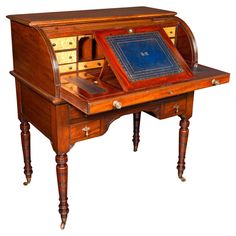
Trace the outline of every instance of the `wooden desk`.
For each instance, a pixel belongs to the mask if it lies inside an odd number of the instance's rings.
[[[60,228],[64,229],[69,210],[67,200],[67,183],[68,179],[67,154],[71,148],[76,142],[103,135],[113,121],[124,115],[133,113],[134,125],[134,132],[133,137],[134,151],[138,150],[140,118],[142,111],[160,119],[176,116],[180,116],[179,144],[178,177],[184,182],[183,174],[185,167],[185,155],[189,129],[189,120],[192,114],[194,91],[203,88],[229,82],[229,74],[224,72],[207,67],[198,64],[197,49],[193,34],[185,22],[175,16],[175,12],[143,7],[65,12],[16,15],[7,16],[11,21],[14,69],[11,73],[15,78],[16,84],[17,100],[24,160],[24,171],[26,178],[25,186],[30,183],[32,174],[30,151],[30,127],[29,122],[42,132],[51,142],[56,155],[56,167],[60,202],[59,209],[62,221]],[[163,84],[144,82],[142,86],[127,86],[122,81],[116,67],[101,43],[98,43],[97,32],[108,30],[128,30],[131,34],[139,27],[157,27],[168,48],[176,55],[182,58],[189,75],[186,80],[181,80],[177,75],[173,75],[171,83],[166,80]],[[149,53],[143,52],[144,56]]]

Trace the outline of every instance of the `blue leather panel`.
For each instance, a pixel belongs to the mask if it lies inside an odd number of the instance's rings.
[[[106,39],[109,45],[112,49],[120,63],[122,67],[126,73],[129,80],[133,82],[152,78],[156,78],[170,75],[180,73],[183,71],[182,67],[180,66],[172,53],[165,43],[159,32],[147,32],[143,33],[137,33],[111,36],[107,36]]]

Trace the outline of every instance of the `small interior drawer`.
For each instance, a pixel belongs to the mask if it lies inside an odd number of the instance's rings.
[[[72,64],[62,65],[59,66],[59,72],[62,73],[72,72],[76,71],[77,65],[76,67],[76,63]]]
[[[176,27],[174,26],[172,27],[165,27],[163,28],[166,33],[168,36],[169,37],[171,37],[169,38],[175,37],[176,31]]]
[[[76,41],[77,37],[76,36],[74,37],[70,37],[56,38],[50,39],[52,46],[55,51],[60,50],[72,49],[76,48]]]
[[[71,141],[72,143],[83,140],[98,136],[100,134],[101,128],[101,124],[100,120],[93,120],[91,121],[87,121],[78,123],[71,125]]]
[[[75,62],[77,61],[76,50],[72,50],[74,51],[57,52],[56,55],[57,60],[58,64],[76,63]]]
[[[104,63],[104,59],[100,59],[102,60],[96,60],[83,62],[79,62],[78,65],[78,70],[80,71],[90,69],[103,67]]]
[[[171,100],[162,104],[161,107],[159,118],[162,119],[177,115],[179,115],[185,112],[187,103],[187,100],[185,96],[181,96],[183,97],[179,97],[173,100]]]

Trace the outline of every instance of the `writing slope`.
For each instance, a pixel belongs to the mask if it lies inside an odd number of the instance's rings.
[[[147,27],[143,27],[120,29],[114,30],[114,29],[95,32],[95,38],[101,47],[106,58],[124,91],[128,91],[164,85],[189,79],[192,77],[192,73],[184,60],[160,26],[149,26]]]

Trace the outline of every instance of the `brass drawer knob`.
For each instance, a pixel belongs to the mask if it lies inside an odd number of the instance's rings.
[[[56,45],[56,43],[52,43],[52,46],[55,47]]]
[[[73,42],[69,42],[69,45],[73,45]]]
[[[68,69],[71,70],[73,69],[71,65]]]
[[[113,107],[116,109],[121,109],[122,107],[122,103],[116,100],[113,102]]]
[[[86,137],[90,136],[89,135],[89,133],[90,127],[86,126],[83,128],[82,129],[82,130],[85,134]]]
[[[74,57],[70,56],[69,55],[69,59],[72,59]]]
[[[220,85],[220,84],[219,80],[215,79],[214,79],[210,82],[212,82],[212,85]]]
[[[133,33],[134,32],[133,29],[129,28],[131,29],[128,29],[128,31],[129,33]]]

